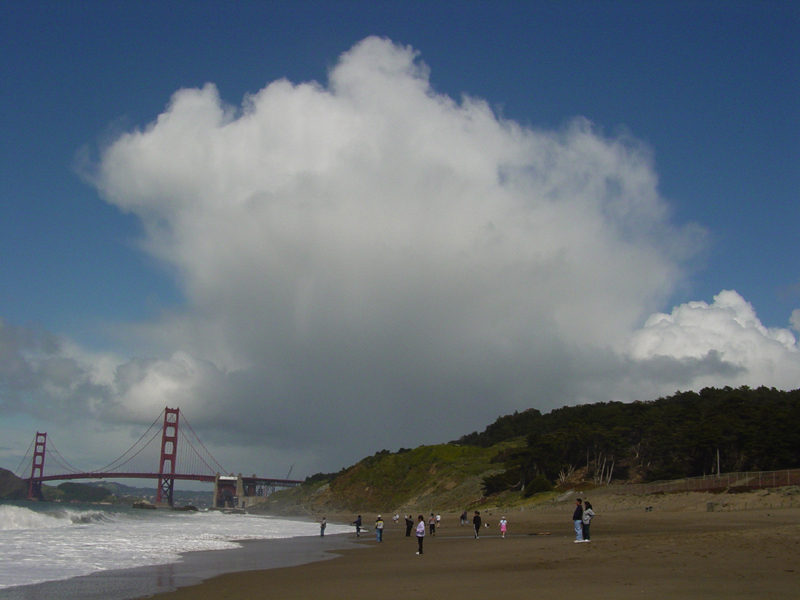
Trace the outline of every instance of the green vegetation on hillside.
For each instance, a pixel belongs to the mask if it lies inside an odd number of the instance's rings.
[[[439,509],[460,509],[472,504],[483,495],[481,488],[481,478],[502,470],[502,463],[495,460],[510,450],[523,448],[524,439],[508,440],[489,448],[465,445],[447,444],[419,447],[412,450],[402,449],[396,453],[383,450],[338,473],[332,474],[319,474],[309,477],[300,487],[275,493],[270,499],[273,507],[277,509],[294,506],[302,506],[315,509],[364,511],[401,510],[405,507],[435,507]]]

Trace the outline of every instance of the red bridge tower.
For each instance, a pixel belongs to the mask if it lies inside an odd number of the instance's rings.
[[[36,432],[33,460],[31,466],[31,477],[29,487],[28,499],[34,499],[43,500],[41,485],[41,480],[35,480],[36,477],[42,478],[46,449],[46,443],[47,433]]]
[[[159,483],[156,498],[156,505],[167,503],[171,508],[173,505],[174,474],[176,469],[177,447],[180,408],[165,408],[164,420],[159,465]]]

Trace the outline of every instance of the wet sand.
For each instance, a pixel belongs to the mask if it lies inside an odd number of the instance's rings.
[[[301,599],[425,599],[484,600],[490,597],[528,600],[532,595],[545,598],[588,597],[593,599],[666,598],[750,599],[766,595],[778,598],[795,598],[800,591],[800,508],[722,512],[621,510],[604,514],[596,504],[598,516],[593,522],[591,543],[573,544],[571,506],[549,511],[508,512],[509,534],[502,540],[497,525],[500,513],[483,515],[490,527],[482,529],[481,539],[474,539],[470,526],[460,527],[457,515],[443,515],[443,525],[434,537],[426,536],[423,556],[416,555],[416,539],[405,537],[402,525],[395,526],[389,519],[382,544],[376,543],[371,532],[357,541],[358,548],[330,548],[341,557],[321,562],[217,576],[202,583],[154,596],[158,600],[215,600],[240,598]],[[339,536],[328,536],[319,545],[335,545]],[[374,517],[365,514],[365,525]]]

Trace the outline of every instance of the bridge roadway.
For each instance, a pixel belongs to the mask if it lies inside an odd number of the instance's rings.
[[[104,479],[108,478],[131,479],[158,479],[163,478],[188,481],[197,481],[215,483],[216,475],[175,474],[110,472],[106,473],[83,473],[39,476],[39,477],[25,479],[26,482],[34,481],[38,482],[53,481],[63,481],[77,479]],[[273,485],[287,487],[291,487],[301,484],[302,480],[279,479],[241,476],[242,482],[246,485]]]

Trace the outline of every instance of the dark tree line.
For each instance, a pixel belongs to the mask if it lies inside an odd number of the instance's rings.
[[[527,492],[538,491],[544,485],[560,482],[579,469],[585,469],[585,477],[597,483],[631,479],[649,481],[706,475],[719,472],[776,470],[800,467],[800,390],[784,391],[763,387],[726,388],[706,388],[698,392],[681,392],[654,401],[625,403],[611,402],[560,408],[543,415],[536,408],[499,418],[482,432],[463,436],[457,443],[488,447],[505,440],[525,436],[527,447],[504,458],[505,473],[488,478],[484,483],[487,493],[516,488]]]

